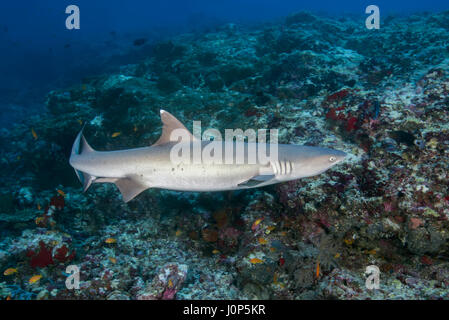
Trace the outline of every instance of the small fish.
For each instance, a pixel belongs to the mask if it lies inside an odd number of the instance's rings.
[[[64,197],[66,197],[66,195],[62,190],[58,189],[57,192],[58,194]]]
[[[316,268],[316,278],[318,279],[320,275],[320,264],[318,260]]]
[[[264,245],[268,243],[268,241],[267,240],[263,238],[259,238],[258,241],[260,244]]]
[[[218,254],[221,252],[219,250],[215,249],[211,252],[214,254]]]
[[[9,296],[5,299],[8,300],[12,300],[11,296]]]
[[[348,245],[352,245],[354,243],[354,239],[344,239],[345,244]]]
[[[173,283],[171,279],[169,279],[168,284],[168,288],[172,288],[173,287]]]
[[[252,231],[255,231],[256,230],[263,219],[264,218],[260,218],[256,220],[255,220],[251,228]]]
[[[9,268],[5,270],[3,274],[6,276],[8,276],[18,272],[19,271],[15,268]]]
[[[340,253],[336,253],[334,257],[334,258],[338,258],[342,255]]]
[[[270,251],[273,252],[277,251],[276,250],[276,248],[272,247],[270,247]]]
[[[78,120],[78,122],[81,126],[83,123],[83,121],[82,120]]]
[[[275,228],[275,226],[268,226],[265,232],[267,235],[271,233],[271,230],[272,232]]]
[[[250,258],[250,263],[254,264],[258,264],[263,263],[263,260],[262,260],[258,258],[252,258],[251,260]]]
[[[134,46],[140,46],[146,43],[147,41],[148,40],[144,38],[140,38],[133,41],[133,43]]]
[[[177,230],[175,234],[178,238],[182,233],[182,231],[181,230]]]
[[[113,138],[117,137],[122,134],[121,133],[121,132],[115,132],[110,136]]]
[[[136,131],[138,130],[136,125],[134,125],[133,130],[134,132],[138,132]]]
[[[113,244],[117,242],[118,241],[114,238],[107,238],[105,241],[105,243],[109,244]]]
[[[33,284],[39,281],[42,277],[42,275],[36,275],[32,276],[29,280],[29,283],[32,284]]]
[[[31,132],[34,139],[37,140],[38,138],[38,136],[34,129],[35,128],[31,128]]]
[[[114,264],[116,264],[117,261],[116,258],[112,257],[109,257],[110,262]]]
[[[38,202],[37,204],[37,209],[40,210],[41,210],[41,206]]]
[[[43,217],[37,217],[35,220],[35,224],[38,225],[44,222],[45,218]]]

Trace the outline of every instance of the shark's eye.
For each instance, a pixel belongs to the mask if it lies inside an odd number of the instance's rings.
[[[332,156],[329,158],[330,163],[331,162],[335,162],[336,161],[336,157]]]

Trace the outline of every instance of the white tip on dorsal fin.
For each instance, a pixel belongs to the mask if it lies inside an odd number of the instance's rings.
[[[153,144],[153,146],[162,145],[166,143],[173,142],[177,142],[178,135],[175,135],[172,139],[171,136],[172,132],[178,129],[185,130],[185,135],[189,137],[192,142],[197,140],[190,132],[181,122],[168,112],[164,110],[160,110],[161,120],[163,124],[162,133],[160,137],[157,142]]]

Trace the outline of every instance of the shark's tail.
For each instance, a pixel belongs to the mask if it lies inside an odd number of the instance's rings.
[[[83,185],[83,190],[84,192],[89,188],[91,184],[96,178],[85,172],[76,169],[73,162],[75,156],[85,154],[96,151],[90,146],[86,140],[83,135],[84,125],[82,129],[78,134],[73,145],[69,162],[74,169],[77,176]]]

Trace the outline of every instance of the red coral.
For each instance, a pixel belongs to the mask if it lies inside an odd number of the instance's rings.
[[[349,93],[350,92],[346,89],[343,89],[327,97],[327,101],[332,102],[332,101],[341,100],[346,97]]]
[[[326,113],[326,117],[327,119],[336,120],[338,119],[336,112],[337,111],[333,108],[330,108],[328,112]]]
[[[39,253],[36,254],[34,251],[30,250],[27,252],[27,256],[32,257],[30,261],[30,266],[33,268],[39,267],[42,268],[54,263],[52,256],[51,250],[48,249],[43,241],[39,242],[40,249]]]
[[[56,260],[62,263],[72,261],[75,256],[76,253],[74,249],[73,252],[71,254],[67,255],[69,250],[68,249],[66,245],[61,246],[63,247],[57,249],[55,254],[54,257]]]
[[[346,131],[349,132],[350,132],[356,129],[357,127],[356,128],[357,118],[355,117],[351,117],[347,120],[346,127]]]
[[[58,195],[51,198],[50,205],[52,205],[57,209],[61,210],[63,209],[65,204],[64,197],[62,195]]]

